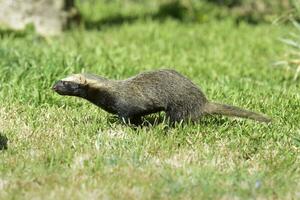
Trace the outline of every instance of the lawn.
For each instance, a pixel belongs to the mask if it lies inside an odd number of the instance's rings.
[[[8,149],[0,151],[0,199],[294,199],[300,199],[300,103],[299,82],[292,80],[293,74],[281,68],[276,68],[271,64],[284,54],[286,47],[277,39],[288,34],[291,28],[284,25],[271,25],[267,24],[251,25],[243,22],[238,25],[232,20],[228,19],[203,23],[188,23],[170,19],[163,21],[154,19],[142,18],[134,21],[117,24],[108,24],[99,30],[95,28],[83,29],[74,29],[54,38],[42,39],[31,33],[23,34],[0,33],[0,133],[8,138]],[[124,79],[143,71],[152,70],[162,68],[172,68],[187,76],[197,84],[211,100],[231,104],[264,113],[273,118],[273,123],[269,125],[257,123],[250,120],[238,119],[218,116],[202,119],[198,124],[188,124],[167,129],[164,123],[153,126],[134,128],[120,123],[111,115],[82,99],[59,96],[50,89],[54,82],[72,73],[90,72],[114,79]]]

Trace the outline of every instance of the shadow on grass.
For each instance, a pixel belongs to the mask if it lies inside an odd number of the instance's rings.
[[[160,114],[154,114],[148,115],[144,117],[142,117],[142,120],[140,120],[135,123],[127,122],[123,121],[118,117],[113,115],[107,118],[107,122],[110,124],[112,124],[116,123],[125,125],[130,126],[134,128],[143,127],[154,127],[158,125],[163,124],[163,123],[167,125],[168,124],[167,119],[166,119],[164,114],[158,113]]]
[[[5,150],[9,147],[7,146],[8,138],[6,136],[0,133],[0,152],[1,150]]]
[[[187,8],[182,5],[179,1],[171,1],[173,2],[166,3],[161,5],[157,13],[153,13],[153,14],[148,13],[140,15],[135,15],[127,16],[119,14],[95,21],[87,20],[88,19],[83,19],[83,23],[84,27],[88,30],[90,30],[94,29],[99,30],[103,27],[112,26],[119,26],[123,24],[130,24],[135,22],[138,20],[152,19],[154,20],[163,21],[168,18],[170,18],[175,19],[179,21],[183,21],[185,18],[187,11],[188,13]]]
[[[148,115],[142,118],[142,119],[143,120],[138,123],[134,124],[122,122],[117,116],[112,116],[107,119],[107,122],[111,124],[117,123],[125,125],[130,126],[134,129],[143,127],[147,127],[149,128],[158,126],[163,124],[167,130],[169,128],[183,127],[187,125],[198,125],[206,127],[207,126],[221,127],[227,125],[233,126],[238,125],[239,125],[245,121],[234,120],[229,118],[225,118],[220,116],[204,116],[200,119],[193,122],[177,123],[173,124],[169,123],[169,122],[164,113],[160,113],[158,114],[154,114]]]
[[[132,23],[141,18],[141,16],[124,16],[120,14],[118,15],[112,16],[99,20],[95,21],[85,20],[83,22],[84,26],[87,30],[91,30],[95,29],[98,30],[102,30],[100,29],[106,26],[117,26],[121,25],[125,23]]]
[[[17,31],[9,29],[1,29],[0,27],[0,35],[1,39],[3,37],[10,36],[14,38],[22,38],[26,36],[28,34],[24,31]]]

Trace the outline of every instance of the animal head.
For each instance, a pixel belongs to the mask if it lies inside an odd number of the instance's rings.
[[[87,84],[88,86],[87,80],[83,74],[74,74],[76,75],[72,75],[58,81],[53,85],[52,89],[59,94],[62,95],[74,96],[85,97],[87,92]]]

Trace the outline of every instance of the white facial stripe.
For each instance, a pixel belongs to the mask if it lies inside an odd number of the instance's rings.
[[[71,77],[67,77],[61,80],[63,81],[74,82],[78,81],[78,79],[76,80],[77,79],[73,76],[69,76]]]
[[[83,84],[85,83],[85,78],[80,75],[76,75],[78,74],[67,77],[61,80],[64,81],[72,82],[76,83]]]

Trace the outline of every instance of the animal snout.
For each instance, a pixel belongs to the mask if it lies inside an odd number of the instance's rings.
[[[58,81],[52,86],[52,90],[56,91],[60,90],[58,89],[63,86],[63,82],[62,81]]]

